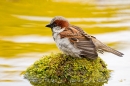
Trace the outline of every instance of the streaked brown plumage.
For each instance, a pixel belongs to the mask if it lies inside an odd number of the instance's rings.
[[[79,27],[72,25],[70,25],[68,21],[64,18],[60,16],[56,16],[58,17],[53,18],[51,22],[47,27],[50,27],[52,29],[53,33],[54,40],[56,41],[57,45],[61,51],[62,50],[65,53],[72,56],[83,57],[87,57],[91,59],[94,59],[98,57],[97,51],[98,52],[103,53],[104,51],[109,52],[121,57],[123,56],[123,53],[120,52],[116,50],[109,47],[101,42],[93,36],[89,35],[86,33]],[[72,50],[69,49],[73,48],[72,49]]]

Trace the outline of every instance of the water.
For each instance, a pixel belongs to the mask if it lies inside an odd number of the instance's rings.
[[[53,4],[57,10],[53,9],[48,9],[51,11],[48,11],[44,12],[45,8],[44,10],[40,9],[42,6],[41,0],[39,0],[39,2],[34,3],[32,2],[29,4],[27,2],[14,0],[6,0],[4,1],[3,1],[1,6],[2,6],[6,9],[2,10],[4,8],[0,8],[2,16],[1,19],[4,19],[1,21],[0,44],[1,42],[0,49],[0,86],[11,86],[9,85],[15,86],[19,85],[20,86],[31,86],[31,85],[27,80],[23,79],[22,75],[21,73],[26,70],[27,66],[28,67],[44,55],[47,55],[52,52],[59,52],[55,45],[55,44],[51,36],[51,30],[44,28],[44,27],[53,17],[54,16],[58,15],[62,15],[66,17],[71,23],[79,26],[83,28],[87,33],[91,34],[103,42],[116,49],[117,49],[125,54],[123,58],[122,56],[121,58],[109,53],[99,54],[100,57],[108,64],[108,68],[112,70],[113,70],[111,77],[109,81],[105,86],[130,86],[130,68],[130,57],[129,59],[130,53],[130,18],[130,1],[128,0],[121,1],[121,0],[82,0],[80,6],[75,3],[79,3],[79,1],[77,0],[74,2],[65,3],[67,2],[66,0],[64,1],[54,0]],[[57,3],[62,3],[60,4],[66,3],[66,5],[70,3],[73,5],[73,3],[77,6],[74,7],[69,9],[74,11],[69,15],[63,11],[59,12],[58,8]],[[27,4],[24,4],[26,9],[19,11],[22,2]],[[88,15],[84,15],[83,11],[84,12],[86,12],[89,11]],[[36,9],[32,9],[31,6],[38,8]],[[42,4],[44,4],[50,2],[49,0]],[[17,11],[16,6],[19,6]],[[37,3],[41,3],[38,6]],[[63,9],[66,10],[68,10],[68,8]],[[73,13],[77,13],[74,15],[73,17]],[[86,3],[88,5],[84,6]],[[8,8],[7,6],[12,6]],[[7,7],[8,9],[5,8]],[[74,9],[76,8],[77,10]],[[38,12],[33,12],[36,11]],[[58,12],[60,13],[55,13]]]

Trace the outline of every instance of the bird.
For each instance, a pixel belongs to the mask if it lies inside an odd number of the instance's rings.
[[[84,31],[83,30],[83,29],[77,26],[73,25],[71,25],[69,21],[65,18],[61,16],[55,16],[50,22],[50,23],[46,25],[46,27],[51,28],[52,33],[54,41],[55,41],[57,46],[64,54],[74,57],[85,58],[94,59],[98,58],[98,53],[102,53],[103,55],[104,51],[106,52],[109,52],[114,54],[120,57],[123,57],[124,54],[108,46],[100,41],[95,37],[88,34]]]

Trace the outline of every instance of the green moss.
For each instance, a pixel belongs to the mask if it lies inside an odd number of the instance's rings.
[[[42,57],[41,59],[37,61],[32,65],[25,71],[24,77],[30,81],[30,83],[36,86],[56,86],[60,84],[62,84],[62,86],[66,86],[71,84],[71,86],[74,86],[78,84],[84,86],[101,86],[105,83],[107,83],[108,79],[110,76],[109,70],[107,69],[106,65],[101,58],[98,58],[94,60],[92,60],[85,58],[77,58],[72,57],[62,54],[58,53],[60,54],[53,54],[49,56]]]

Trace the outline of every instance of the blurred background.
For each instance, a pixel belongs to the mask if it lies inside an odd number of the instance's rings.
[[[49,55],[51,53],[55,53],[60,52],[56,46],[52,38],[52,34],[50,29],[44,26],[49,23],[51,19],[55,16],[63,16],[69,20],[71,24],[79,26],[89,34],[94,36],[111,47],[112,47],[124,53],[124,57],[121,58],[109,53],[104,53],[103,55],[99,54],[99,55],[108,65],[109,69],[113,70],[111,77],[109,81],[105,86],[130,86],[130,36],[130,0],[0,0],[0,86],[31,86],[31,84],[22,77],[22,73],[32,64],[37,60],[45,55]]]

